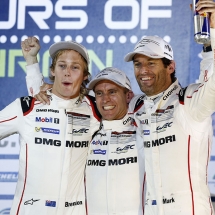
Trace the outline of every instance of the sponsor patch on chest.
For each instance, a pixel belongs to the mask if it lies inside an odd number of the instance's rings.
[[[90,115],[80,114],[72,112],[67,112],[68,118],[68,124],[76,125],[80,126],[84,126],[85,128],[90,126]]]
[[[151,141],[152,142],[148,141],[144,141],[144,147],[147,148],[160,146],[165,144],[175,142],[176,140],[176,139],[175,135],[171,135],[169,136],[168,136],[156,139]]]
[[[125,131],[121,132],[113,132],[112,131],[111,136],[110,140],[111,139],[110,143],[113,144],[126,144],[132,142],[136,140],[136,131]]]

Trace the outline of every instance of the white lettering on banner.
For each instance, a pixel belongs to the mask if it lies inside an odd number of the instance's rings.
[[[82,10],[67,10],[63,9],[63,7],[68,6],[87,6],[87,0],[70,1],[66,0],[58,0],[55,6],[55,11],[57,15],[58,16],[62,18],[78,18],[81,20],[77,21],[58,21],[56,22],[55,27],[57,29],[81,29],[85,28],[88,22],[88,17],[86,12]]]
[[[19,0],[17,5],[17,0],[8,0],[9,8],[9,13],[8,11],[9,16],[8,21],[0,21],[0,29],[9,29],[13,28],[16,23],[16,16],[17,18],[17,29],[25,29],[26,17],[26,7],[39,7],[46,8],[42,11],[29,11],[27,12],[40,29],[50,29],[45,20],[50,18],[54,12],[53,5],[52,1],[50,0],[34,1],[36,0]],[[55,7],[55,12],[58,17],[63,18],[78,18],[78,21],[56,21],[55,26],[56,29],[81,29],[85,28],[88,22],[88,17],[86,12],[82,10],[67,10],[62,7],[81,6],[87,6],[87,0],[72,1],[64,0],[57,0]],[[18,16],[16,13],[18,6]]]
[[[142,0],[141,11],[141,24],[140,28],[143,29],[148,29],[148,19],[151,18],[171,18],[172,12],[171,10],[150,10],[149,7],[152,6],[171,6],[172,4],[172,0]]]
[[[148,19],[151,18],[171,18],[171,10],[160,10],[162,9],[156,10],[149,10],[150,5],[151,6],[171,6],[172,4],[172,0],[142,0],[141,5],[141,11],[140,9],[139,3],[135,0],[123,0],[125,1],[119,0],[110,0],[106,2],[104,10],[104,21],[106,26],[110,29],[134,29],[138,24],[140,19],[140,28],[143,29],[148,29]],[[132,8],[131,16],[131,20],[129,21],[113,21],[112,19],[113,15],[112,11],[114,6],[115,7],[126,7],[124,6],[129,7],[128,6]],[[141,12],[141,16],[140,18],[139,12],[140,10]]]
[[[49,29],[49,27],[44,20],[50,18],[53,12],[53,6],[51,1],[49,0],[38,1],[32,0],[21,0],[20,2],[19,0],[18,11],[18,21],[17,28],[20,29],[25,29],[25,21],[26,7],[31,6],[40,6],[45,7],[45,11],[36,11],[28,12],[28,13],[32,18],[36,24],[37,24],[40,29]]]
[[[10,29],[15,25],[16,19],[16,12],[17,4],[17,0],[10,0],[9,2],[9,6],[8,21],[0,21],[0,29]]]
[[[28,15],[30,16],[40,29],[51,29],[48,25],[45,20],[50,19],[54,12],[59,18],[63,19],[67,18],[68,19],[75,18],[78,20],[68,21],[63,20],[55,22],[55,29],[83,29],[87,26],[88,22],[88,16],[86,11],[79,9],[71,9],[71,7],[84,6],[85,8],[88,4],[88,0],[68,1],[70,0],[58,0],[54,6],[52,1],[50,0],[34,1],[36,0],[8,0],[9,8],[8,17],[8,21],[0,21],[0,29],[10,29],[14,27],[16,23],[16,16],[17,18],[17,29],[25,29],[26,17],[26,9],[29,7],[37,7],[44,8],[43,11],[35,10],[37,11],[27,11]],[[107,28],[112,29],[134,29],[140,22],[140,29],[148,29],[148,24],[149,18],[171,18],[172,12],[171,10],[163,9],[150,9],[150,7],[168,6],[172,6],[172,0],[141,0],[141,6],[137,0],[107,0],[104,6],[104,22]],[[115,7],[131,7],[131,16],[129,21],[113,21],[113,8]],[[16,13],[18,7],[18,15]],[[126,17],[128,16],[126,13]]]
[[[110,29],[131,29],[135,28],[138,24],[139,20],[139,5],[137,1],[135,0],[110,0],[106,2],[104,10],[104,21],[106,26]],[[112,13],[113,7],[126,7],[124,6],[128,7],[128,6],[132,8],[131,16],[131,20],[129,21],[113,21],[112,18]]]

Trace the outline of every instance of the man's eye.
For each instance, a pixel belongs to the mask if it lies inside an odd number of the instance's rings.
[[[111,95],[116,93],[116,90],[111,90],[110,93]]]
[[[62,64],[60,64],[59,67],[61,68],[65,68],[66,66]]]
[[[73,66],[72,68],[75,70],[81,68],[78,66]]]
[[[136,67],[140,67],[140,63],[135,63],[134,66]]]
[[[148,62],[148,66],[154,66],[156,64],[153,62]]]
[[[101,96],[103,94],[100,92],[96,92],[95,95],[97,96]]]

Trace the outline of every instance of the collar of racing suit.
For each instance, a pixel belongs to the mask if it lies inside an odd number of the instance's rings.
[[[155,104],[159,101],[164,101],[174,92],[178,93],[181,88],[180,84],[179,83],[177,78],[176,81],[171,84],[168,89],[156,95],[152,96],[146,96],[142,99],[149,101],[153,101],[154,105]],[[162,100],[160,99],[163,98]]]
[[[162,97],[165,91],[162,92],[156,95],[150,96],[146,96],[145,95],[144,100],[151,100],[155,103]]]
[[[59,97],[54,94],[53,94],[49,92],[49,94],[47,91],[47,95],[49,95],[51,102],[53,97],[54,99],[57,103],[59,109],[73,109],[71,108],[79,106],[81,102],[80,101],[79,97],[77,97],[73,99],[66,100]]]
[[[132,125],[133,125],[134,121],[133,118],[133,114],[127,113],[122,119],[118,120],[102,120],[102,124],[104,129],[107,130],[117,130],[118,132],[123,131],[125,127]]]

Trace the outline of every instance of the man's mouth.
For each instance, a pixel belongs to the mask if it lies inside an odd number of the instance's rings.
[[[144,77],[140,78],[141,81],[145,81],[152,80],[152,78],[150,77]]]
[[[72,84],[73,83],[67,82],[62,82],[63,85],[68,86]]]
[[[103,109],[106,110],[110,110],[114,109],[115,106],[104,106]]]

